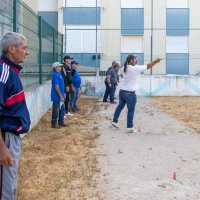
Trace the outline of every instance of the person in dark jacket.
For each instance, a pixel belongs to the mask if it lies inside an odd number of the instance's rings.
[[[70,92],[74,92],[75,90],[72,83],[72,72],[71,63],[73,58],[72,58],[68,55],[66,55],[63,60],[64,61],[63,66],[61,72],[62,77],[63,77],[66,90],[65,107],[65,114],[68,116],[73,116],[72,112],[71,114],[69,110],[70,93]]]
[[[108,68],[107,72],[106,73],[105,84],[106,88],[105,93],[103,98],[103,102],[108,102],[108,96],[110,96],[110,103],[115,104],[113,103],[117,103],[114,100],[115,90],[116,92],[116,86],[118,82],[118,78],[119,64],[117,62],[113,61],[112,66]]]
[[[21,149],[21,139],[20,135],[28,132],[30,128],[30,118],[25,99],[25,96],[21,81],[18,74],[23,69],[18,63],[23,63],[28,55],[27,44],[26,38],[22,34],[11,32],[7,32],[2,38],[0,44],[1,49],[2,53],[0,60],[0,166],[0,199],[5,200],[15,200],[17,193],[17,183],[18,165]]]

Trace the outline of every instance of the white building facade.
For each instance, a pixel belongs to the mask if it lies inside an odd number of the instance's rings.
[[[35,1],[25,0],[25,2],[32,5],[33,9],[46,19],[51,24],[64,34],[64,54],[69,54],[77,60],[82,66],[99,67],[100,74],[104,73],[114,60],[118,61],[122,66],[128,54],[133,54],[137,56],[138,64],[145,64],[158,57],[164,58],[159,66],[150,71],[145,74],[160,74],[193,75],[200,72],[200,12],[200,4],[199,0],[41,0]]]

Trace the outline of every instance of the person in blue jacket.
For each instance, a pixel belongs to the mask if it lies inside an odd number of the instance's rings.
[[[79,63],[75,62],[77,61],[72,61],[71,65],[72,67],[72,83],[75,89],[75,91],[71,93],[70,106],[71,110],[74,112],[78,110],[80,110],[77,104],[78,99],[79,97],[79,93],[81,85],[81,78],[79,73],[77,69]]]
[[[61,69],[62,64],[58,62],[54,62],[52,66],[53,68],[52,84],[51,93],[51,101],[53,102],[52,109],[52,118],[51,125],[52,123],[52,128],[56,128],[58,123],[58,128],[67,126],[64,123],[65,107],[64,103],[65,91],[65,86],[63,78],[61,74]]]
[[[0,42],[0,49],[2,50],[2,54],[0,58],[0,200],[16,200],[17,196],[17,186],[18,164],[21,151],[21,139],[20,135],[29,132],[31,122],[25,99],[25,95],[19,75],[19,72],[23,69],[19,64],[24,62],[26,58],[29,54],[27,48],[27,41],[25,37],[21,34],[12,32],[7,32],[2,38]]]

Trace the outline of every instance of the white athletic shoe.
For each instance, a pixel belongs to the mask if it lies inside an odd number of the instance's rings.
[[[112,122],[112,124],[115,128],[119,128],[119,124],[118,123]]]
[[[133,128],[127,128],[128,133],[137,133],[137,130]]]
[[[75,115],[69,112],[64,115],[69,116],[73,116]]]

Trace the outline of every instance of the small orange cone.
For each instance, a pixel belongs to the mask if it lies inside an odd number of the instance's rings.
[[[173,180],[177,180],[176,177],[176,172],[174,172],[173,175]]]

